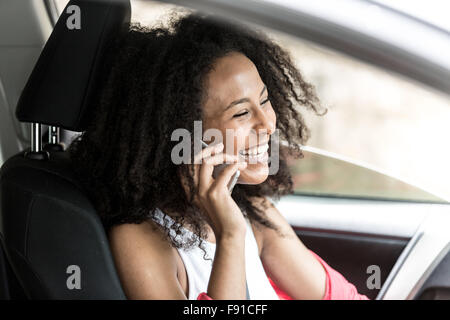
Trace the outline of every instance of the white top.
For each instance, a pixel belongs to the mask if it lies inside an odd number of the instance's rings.
[[[189,293],[187,298],[190,300],[196,300],[201,291],[207,293],[207,289],[212,267],[212,261],[203,259],[204,251],[198,247],[199,242],[199,237],[189,230],[183,227],[180,227],[181,234],[177,236],[173,229],[170,229],[170,235],[175,236],[177,240],[196,239],[196,244],[192,249],[177,248],[182,259],[187,272]],[[278,296],[269,281],[264,269],[258,253],[258,246],[249,222],[246,218],[247,225],[247,229],[245,241],[245,263],[247,284],[250,300],[279,300]],[[155,221],[163,226],[164,223],[163,218],[167,221],[169,228],[175,221],[169,216],[164,214],[160,209],[155,210]],[[203,239],[202,247],[206,250],[206,259],[210,258],[214,259],[216,244],[207,241]],[[176,237],[183,237],[179,239]]]

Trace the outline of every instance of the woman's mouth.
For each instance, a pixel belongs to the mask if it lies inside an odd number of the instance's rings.
[[[267,162],[269,145],[268,143],[266,143],[243,150],[240,150],[239,153],[245,160],[246,162],[251,163],[263,162]]]

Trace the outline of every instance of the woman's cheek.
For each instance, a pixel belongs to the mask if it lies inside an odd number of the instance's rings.
[[[246,140],[246,136],[247,136],[245,132],[246,131],[241,128],[236,128],[232,131],[234,131],[233,140],[234,146],[233,153],[234,155],[238,155],[239,150],[245,149],[247,147],[245,146]]]
[[[270,109],[271,117],[273,123],[273,127],[276,128],[276,123],[277,117],[275,112],[272,106],[273,105],[270,105]]]

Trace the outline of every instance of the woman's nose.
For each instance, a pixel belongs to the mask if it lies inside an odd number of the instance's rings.
[[[257,116],[258,122],[256,128],[258,130],[266,130],[269,135],[271,135],[275,130],[275,119],[262,110],[260,109],[259,108]]]

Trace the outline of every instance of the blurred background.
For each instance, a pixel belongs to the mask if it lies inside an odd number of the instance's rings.
[[[450,145],[448,141],[450,134],[450,96],[434,91],[423,85],[357,60],[303,40],[268,29],[264,29],[271,38],[289,51],[299,69],[310,83],[314,84],[324,107],[328,108],[328,113],[321,117],[309,112],[303,112],[312,134],[305,147],[305,158],[298,160],[290,160],[296,192],[310,194],[413,200],[418,201],[448,201],[450,197]],[[450,33],[449,1],[376,0],[372,2],[383,4],[425,20]],[[149,26],[164,22],[168,13],[178,7],[151,1],[132,0],[133,21]],[[63,9],[68,0],[58,0],[59,11]]]

